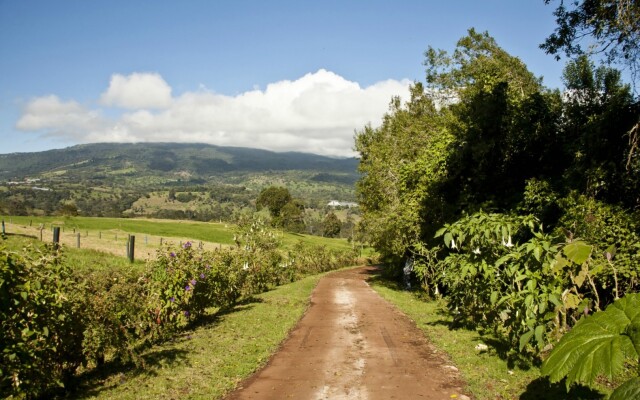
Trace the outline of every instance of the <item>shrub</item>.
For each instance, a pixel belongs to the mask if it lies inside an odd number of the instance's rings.
[[[0,248],[0,342],[3,348],[0,354],[0,394],[22,397],[35,397],[50,389],[64,385],[83,362],[82,346],[83,332],[85,327],[84,314],[85,306],[84,287],[73,279],[72,271],[62,258],[60,254],[51,247],[40,249],[28,247],[20,254]]]

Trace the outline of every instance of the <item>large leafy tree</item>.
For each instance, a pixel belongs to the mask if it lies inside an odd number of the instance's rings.
[[[328,237],[334,238],[339,236],[341,229],[342,223],[334,212],[329,212],[326,216],[323,221],[323,236]]]
[[[640,110],[634,102],[630,87],[622,83],[620,71],[604,66],[597,67],[585,56],[581,56],[568,63],[563,78],[567,89],[563,106],[563,122],[560,128],[563,140],[563,158],[569,163],[565,175],[565,187],[577,190],[591,197],[632,208],[640,205],[638,194],[640,187],[640,160],[634,154],[634,136],[630,132],[637,121]]]
[[[441,113],[437,110],[432,99],[419,82],[411,86],[411,97],[406,104],[402,104],[399,98],[394,98],[380,128],[368,126],[356,133],[355,146],[361,157],[359,168],[362,177],[357,183],[357,193],[363,216],[360,226],[366,230],[372,244],[387,258],[402,257],[411,246],[424,238],[423,227],[430,225],[438,225],[443,219],[443,207],[435,188],[446,171],[446,158],[452,138],[444,126]]]
[[[272,217],[279,217],[284,206],[292,200],[292,197],[287,188],[271,186],[262,190],[259,195],[256,201],[256,206],[258,210],[266,207],[269,211]]]
[[[450,153],[448,163],[447,183],[443,188],[443,196],[460,211],[471,211],[478,207],[497,209],[508,208],[518,201],[526,180],[533,177],[550,173],[556,168],[560,153],[556,145],[558,138],[555,126],[561,114],[560,94],[544,89],[541,80],[529,72],[522,61],[503,50],[487,32],[480,33],[471,28],[467,36],[460,39],[453,54],[431,48],[425,53],[425,63],[429,88],[433,93],[444,93],[457,100],[446,109],[451,117],[446,119],[446,128],[455,138],[455,150]]]
[[[585,54],[601,54],[610,63],[620,63],[628,65],[635,74],[638,70],[640,59],[640,3],[636,0],[590,0],[568,1],[561,0],[553,13],[556,17],[557,27],[541,46],[547,53],[555,55],[558,59],[563,51],[569,58]],[[552,0],[545,0],[546,4],[552,3]]]

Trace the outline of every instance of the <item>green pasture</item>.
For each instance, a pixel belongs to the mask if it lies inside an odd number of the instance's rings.
[[[164,237],[187,238],[221,244],[234,245],[233,240],[235,225],[223,223],[171,220],[160,220],[125,218],[79,217],[46,216],[42,217],[24,216],[2,216],[3,220],[17,224],[36,226],[43,223],[46,229],[52,225],[81,231],[106,232],[113,230],[123,231],[130,234],[144,234]],[[278,231],[281,236],[285,248],[290,248],[300,241],[308,244],[325,246],[330,249],[343,250],[351,248],[351,244],[345,239],[327,238],[303,234],[297,234]],[[362,256],[372,256],[372,249],[365,247],[362,251]]]

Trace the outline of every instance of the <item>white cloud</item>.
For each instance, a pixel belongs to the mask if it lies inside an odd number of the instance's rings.
[[[117,74],[112,75],[108,89],[102,95],[100,99],[101,104],[108,106],[114,106],[129,109],[161,109],[169,107],[171,103],[171,88],[159,74],[149,73],[134,73],[128,76]]]
[[[390,80],[365,87],[326,70],[320,70],[292,81],[287,80],[270,84],[263,90],[256,89],[234,96],[220,95],[202,88],[171,98],[171,89],[159,75],[135,74],[126,77],[114,75],[108,90],[102,95],[101,103],[131,109],[110,120],[99,118],[99,112],[86,109],[74,102],[62,103],[54,96],[35,99],[27,107],[16,127],[25,131],[41,131],[55,135],[72,135],[81,142],[149,142],[154,141],[177,142],[200,142],[226,146],[254,147],[278,151],[298,151],[337,156],[352,156],[354,130],[363,128],[368,122],[375,126],[380,123],[392,97],[398,95],[406,99],[410,82]],[[155,99],[165,99],[153,105],[151,97],[145,97],[144,86],[160,88],[166,86]],[[52,98],[57,101],[57,106],[48,108],[40,106]]]
[[[45,131],[53,136],[61,136],[78,140],[82,140],[89,133],[102,130],[105,122],[97,111],[92,111],[85,108],[75,101],[63,101],[54,95],[49,95],[32,100],[23,110],[21,118],[17,121],[16,126],[19,130],[26,131]]]

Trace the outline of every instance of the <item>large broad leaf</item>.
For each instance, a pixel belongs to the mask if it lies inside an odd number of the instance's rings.
[[[629,294],[609,306],[606,310],[598,312],[579,321],[570,332],[564,335],[542,366],[541,372],[545,375],[549,375],[552,382],[556,382],[566,377],[567,390],[571,384],[577,382],[592,385],[596,377],[600,375],[612,377],[621,371],[627,358],[638,359],[640,344],[634,342],[640,338],[637,333],[640,326],[640,294]]]
[[[636,377],[629,380],[624,383],[615,390],[610,396],[608,400],[621,400],[640,399],[640,377]]]
[[[584,263],[588,259],[591,254],[592,250],[592,246],[589,245],[582,241],[577,240],[568,244],[564,247],[563,251],[567,258],[576,264],[580,265]]]

